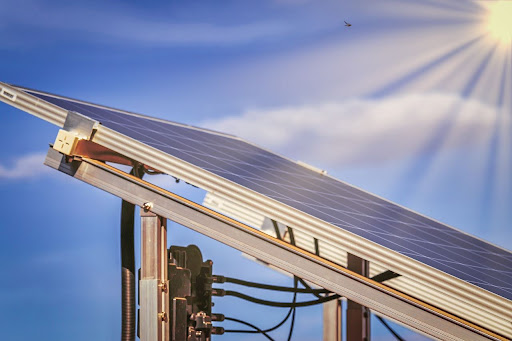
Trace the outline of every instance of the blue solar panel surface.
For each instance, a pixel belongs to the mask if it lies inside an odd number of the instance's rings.
[[[388,248],[508,299],[512,301],[512,253],[365,192],[332,178],[321,175],[280,156],[234,138],[168,122],[157,121],[143,116],[131,115],[62,98],[26,91],[31,94],[65,109],[75,111],[98,121],[105,126],[148,145],[299,210]]]

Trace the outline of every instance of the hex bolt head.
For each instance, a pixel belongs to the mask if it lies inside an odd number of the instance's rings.
[[[151,210],[153,207],[153,203],[151,202],[147,202],[143,204],[143,208],[146,212]]]

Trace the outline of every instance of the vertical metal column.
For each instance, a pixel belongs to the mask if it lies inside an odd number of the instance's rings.
[[[149,211],[152,205],[148,204],[145,209],[141,209],[141,263],[140,294],[140,341],[169,341],[169,329],[168,286],[167,263],[167,235],[166,226],[167,220]]]
[[[347,341],[370,341],[370,314],[369,309],[353,301],[347,300],[347,322],[346,329]],[[347,268],[350,270],[367,277],[369,276],[369,263],[368,261],[349,253],[347,263]]]
[[[342,341],[342,318],[341,299],[330,301],[323,304],[323,341]]]

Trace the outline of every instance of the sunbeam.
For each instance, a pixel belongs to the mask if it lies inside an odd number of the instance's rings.
[[[508,13],[508,7],[512,2],[495,1],[491,3],[469,2],[449,4],[435,0],[430,0],[419,5],[409,2],[407,11],[416,6],[419,13],[426,16],[441,12],[443,17],[449,17],[451,12],[458,19],[465,17],[460,23],[463,41],[444,41],[444,51],[420,65],[408,69],[402,68],[402,73],[395,73],[395,78],[369,94],[370,97],[383,97],[401,92],[422,91],[445,91],[458,94],[461,98],[448,109],[437,123],[437,127],[431,130],[430,136],[417,151],[418,158],[414,159],[402,175],[400,182],[396,187],[396,193],[409,193],[407,200],[428,189],[439,170],[446,162],[442,152],[456,140],[461,138],[460,127],[471,118],[464,109],[468,100],[477,100],[487,104],[495,112],[486,112],[488,125],[477,127],[478,134],[464,138],[481,140],[482,165],[479,178],[474,180],[482,187],[482,207],[491,207],[503,193],[502,185],[509,186],[509,182],[503,179],[510,176],[511,126],[512,91],[511,87],[512,31],[508,25],[512,25],[512,10],[504,21],[502,13]],[[492,211],[481,209],[482,222],[492,218]],[[404,189],[412,183],[418,184],[415,189]],[[438,45],[438,52],[443,48]],[[429,10],[425,10],[429,6],[433,7]]]
[[[465,97],[470,97],[473,93],[475,89],[477,84],[480,82],[485,70],[489,67],[489,62],[496,51],[497,47],[495,46],[494,48],[490,49],[486,53],[486,55],[479,65],[475,69],[475,71],[471,78],[468,81],[465,87],[462,89],[461,94]]]
[[[443,90],[461,94],[467,98],[469,90],[474,91],[477,97],[491,104],[495,104],[497,100],[495,95],[503,92],[501,78],[504,59],[509,55],[512,41],[512,31],[509,27],[512,23],[512,14],[507,16],[507,20],[503,20],[503,15],[496,12],[508,13],[509,5],[512,9],[512,2],[497,1],[483,2],[466,1],[459,3],[448,3],[435,0],[430,0],[426,2],[404,4],[407,8],[400,7],[394,15],[401,11],[416,13],[418,17],[430,18],[435,21],[440,17],[454,19],[452,28],[445,27],[444,32],[436,32],[434,28],[422,28],[428,35],[441,37],[448,36],[451,40],[439,42],[436,47],[439,53],[427,60],[422,56],[417,56],[416,60],[423,59],[423,64],[409,65],[408,69],[403,63],[399,73],[395,68],[394,79],[381,84],[378,88],[369,93],[368,97],[379,97],[389,95],[399,91],[404,92],[412,89],[426,91]],[[460,65],[466,70],[471,70],[478,67],[482,68],[481,72],[473,73],[461,72]],[[477,61],[484,55],[490,58],[485,66]],[[430,47],[423,40],[426,52]],[[475,79],[468,78],[467,74],[474,74]],[[507,37],[510,32],[510,39],[502,40],[503,36]],[[499,38],[496,34],[496,30],[500,32]],[[463,37],[462,41],[456,38]]]
[[[475,38],[471,38],[458,46],[452,48],[447,52],[442,53],[434,59],[422,66],[414,68],[412,72],[410,71],[403,76],[390,83],[386,84],[383,88],[372,93],[369,97],[380,97],[389,94],[406,87],[410,83],[416,79],[421,78],[426,74],[440,67],[441,64],[463,53],[473,45],[477,43],[484,38],[484,34]]]
[[[437,89],[454,93],[461,93],[471,85],[471,78],[476,76],[470,72],[464,72],[461,70],[473,70],[483,65],[482,61],[486,59],[486,56],[490,56],[490,52],[486,40],[482,39],[463,55],[460,55],[459,58],[451,60],[449,63],[445,63],[437,70],[438,72],[425,76],[426,79],[431,79],[430,83],[425,82],[424,89],[432,91],[432,89]]]
[[[405,172],[401,178],[405,180],[405,184],[409,183],[413,180],[419,184],[418,188],[420,188],[436,164],[440,163],[439,156],[442,150],[445,150],[447,145],[452,145],[452,139],[460,139],[458,127],[463,126],[459,123],[469,118],[461,114],[463,112],[462,108],[466,103],[461,99],[459,102],[454,104],[445,114],[443,119],[439,121],[437,128],[433,130],[430,139],[422,146],[418,150],[416,154],[421,157],[421,161],[415,160]],[[496,50],[489,51],[481,58],[476,67],[473,67],[474,72],[468,76],[468,80],[465,86],[461,91],[461,95],[465,97],[471,97],[475,87],[484,71],[489,65],[489,61]],[[485,130],[486,127],[482,127],[481,134],[485,137],[484,141],[492,137],[492,133],[489,129]],[[406,191],[399,186],[398,191],[402,193]],[[412,191],[408,191],[412,195],[417,194]]]

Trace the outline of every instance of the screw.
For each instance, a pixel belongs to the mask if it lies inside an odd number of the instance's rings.
[[[147,202],[143,204],[143,208],[146,212],[151,210],[153,207],[153,203],[151,202]]]

